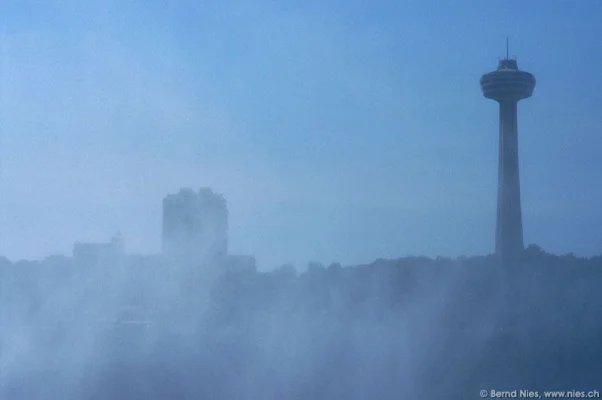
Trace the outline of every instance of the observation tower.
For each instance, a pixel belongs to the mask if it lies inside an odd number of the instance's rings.
[[[520,257],[524,250],[520,192],[518,153],[517,118],[517,105],[520,100],[531,97],[536,83],[535,77],[530,73],[519,70],[516,59],[508,57],[508,40],[506,46],[506,58],[499,61],[497,70],[483,75],[480,80],[481,88],[484,96],[499,103],[499,142],[497,216],[495,242],[495,254],[504,262],[511,262]]]

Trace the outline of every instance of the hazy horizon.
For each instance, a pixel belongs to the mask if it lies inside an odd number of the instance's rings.
[[[495,69],[499,57],[505,55],[505,38],[510,36],[510,56],[517,55],[519,67],[534,74],[538,82],[532,98],[519,103],[520,173],[525,244],[536,243],[547,251],[588,256],[602,253],[602,190],[599,185],[602,120],[600,113],[602,76],[602,3],[595,1],[526,3],[515,1],[455,4],[444,2],[315,2],[279,4],[268,2],[182,2],[166,5],[156,2],[93,1],[75,5],[59,0],[6,2],[0,5],[1,42],[0,164],[0,255],[13,259],[40,259],[53,254],[70,254],[75,241],[104,241],[121,229],[130,253],[152,254],[161,248],[161,198],[184,187],[210,187],[228,200],[230,253],[255,254],[260,269],[271,269],[288,262],[302,268],[310,261],[350,265],[407,255],[448,256],[487,254],[493,251],[497,178],[498,104],[481,96],[479,76]]]

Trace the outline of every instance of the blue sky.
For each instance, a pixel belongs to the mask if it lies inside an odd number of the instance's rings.
[[[518,57],[519,67],[535,74],[538,82],[533,97],[519,104],[519,143],[525,241],[556,253],[572,252],[586,256],[602,253],[602,134],[602,3],[596,0],[531,2],[513,1],[253,1],[4,1],[0,7],[2,30],[0,149],[2,174],[0,182],[0,253],[12,259],[39,258],[58,253],[69,254],[74,241],[102,241],[121,228],[131,252],[156,253],[160,246],[161,198],[184,187],[211,186],[229,201],[231,252],[254,254],[264,270],[290,261],[302,269],[308,261],[359,263],[408,255],[453,256],[491,253],[494,240],[497,163],[497,104],[480,95],[479,76],[494,69],[510,36],[510,53]]]

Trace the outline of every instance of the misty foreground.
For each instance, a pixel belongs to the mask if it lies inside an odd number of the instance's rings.
[[[524,261],[501,268],[493,257],[450,259],[407,258],[354,267],[310,265],[300,276],[290,265],[265,274],[249,268],[224,267],[137,257],[102,266],[76,265],[68,258],[50,258],[40,263],[0,261],[2,284],[2,347],[0,399],[424,399],[428,398],[477,399],[481,389],[587,390],[602,389],[602,256],[588,259],[548,255],[535,246],[528,247]]]

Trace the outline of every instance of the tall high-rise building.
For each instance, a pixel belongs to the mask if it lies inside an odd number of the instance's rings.
[[[506,58],[499,61],[497,70],[484,74],[480,80],[480,84],[485,97],[497,101],[499,105],[499,143],[497,217],[495,241],[495,252],[503,262],[511,262],[517,259],[524,251],[520,190],[518,152],[517,117],[517,105],[520,100],[531,97],[536,83],[535,77],[530,73],[519,70],[516,59],[508,58],[508,49]]]
[[[224,260],[228,253],[228,214],[226,201],[222,195],[214,193],[210,188],[201,188],[198,193],[190,189],[180,189],[179,193],[169,195],[163,199],[162,244],[162,252],[167,255],[185,257],[191,261]]]

